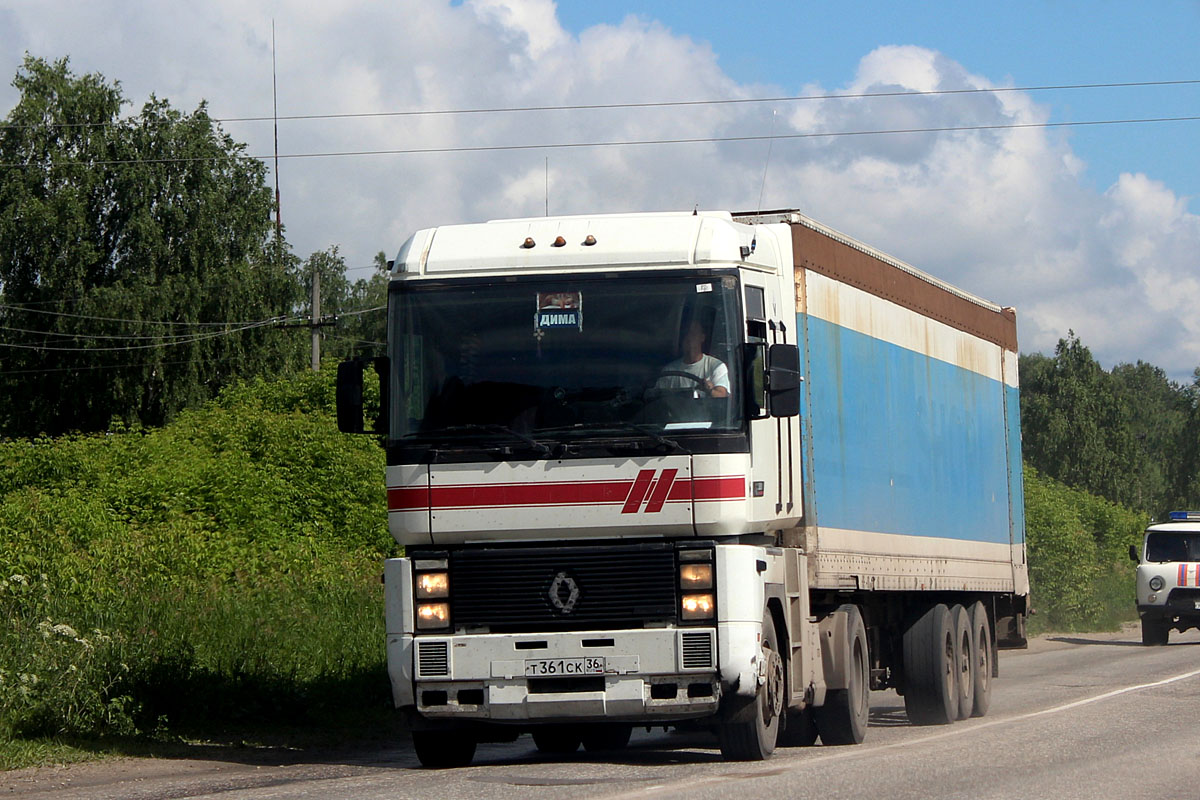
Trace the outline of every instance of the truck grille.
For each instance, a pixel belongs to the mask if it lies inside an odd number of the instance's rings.
[[[525,630],[575,630],[611,627],[640,628],[648,621],[675,621],[677,606],[674,548],[666,542],[606,547],[543,547],[493,548],[453,552],[449,560],[452,620],[456,626],[482,626],[494,632],[517,632]]]

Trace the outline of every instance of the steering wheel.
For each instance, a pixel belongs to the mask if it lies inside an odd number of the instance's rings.
[[[710,396],[712,392],[705,387],[708,380],[689,372],[678,370],[661,370],[653,381],[657,382],[661,377],[680,377],[689,379],[696,383],[700,389]]]

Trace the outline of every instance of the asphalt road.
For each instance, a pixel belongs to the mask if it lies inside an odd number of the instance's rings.
[[[1200,798],[1200,633],[1175,634],[1166,648],[1142,647],[1136,629],[1121,634],[1053,636],[1036,641],[1028,652],[1002,652],[989,715],[943,727],[913,727],[907,722],[901,699],[891,692],[874,693],[868,738],[861,746],[784,749],[764,763],[724,763],[712,739],[695,735],[636,732],[628,750],[601,759],[581,752],[567,759],[540,756],[527,736],[509,745],[481,745],[473,767],[444,771],[421,770],[408,746],[354,753],[296,754],[251,752],[232,760],[227,749],[210,758],[130,759],[0,774],[0,797],[59,798],[88,800],[194,798],[241,800],[340,798],[499,798],[517,800],[683,798],[813,798],[982,799],[1052,797],[1056,800],[1120,798]]]

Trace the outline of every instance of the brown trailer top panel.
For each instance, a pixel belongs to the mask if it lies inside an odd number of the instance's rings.
[[[798,267],[822,274],[996,344],[1015,353],[1017,346],[1015,310],[1008,308],[995,310],[921,276],[914,271],[909,271],[807,225],[791,222],[794,264]]]

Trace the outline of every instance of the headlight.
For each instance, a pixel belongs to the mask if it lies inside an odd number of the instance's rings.
[[[418,629],[438,629],[448,627],[450,616],[449,604],[445,602],[437,602],[435,603],[418,603],[417,608],[417,619],[416,623]]]
[[[702,620],[712,618],[714,611],[714,596],[708,592],[701,594],[689,594],[683,595],[681,603],[682,619],[686,621]]]
[[[448,573],[444,572],[419,573],[416,578],[416,598],[421,599],[446,598],[449,594]]]
[[[713,588],[713,566],[709,563],[685,563],[680,566],[680,588],[685,592],[696,590],[709,589]]]
[[[1165,584],[1164,580],[1161,576],[1155,575],[1149,579],[1149,588],[1153,591],[1159,591],[1163,588]]]

